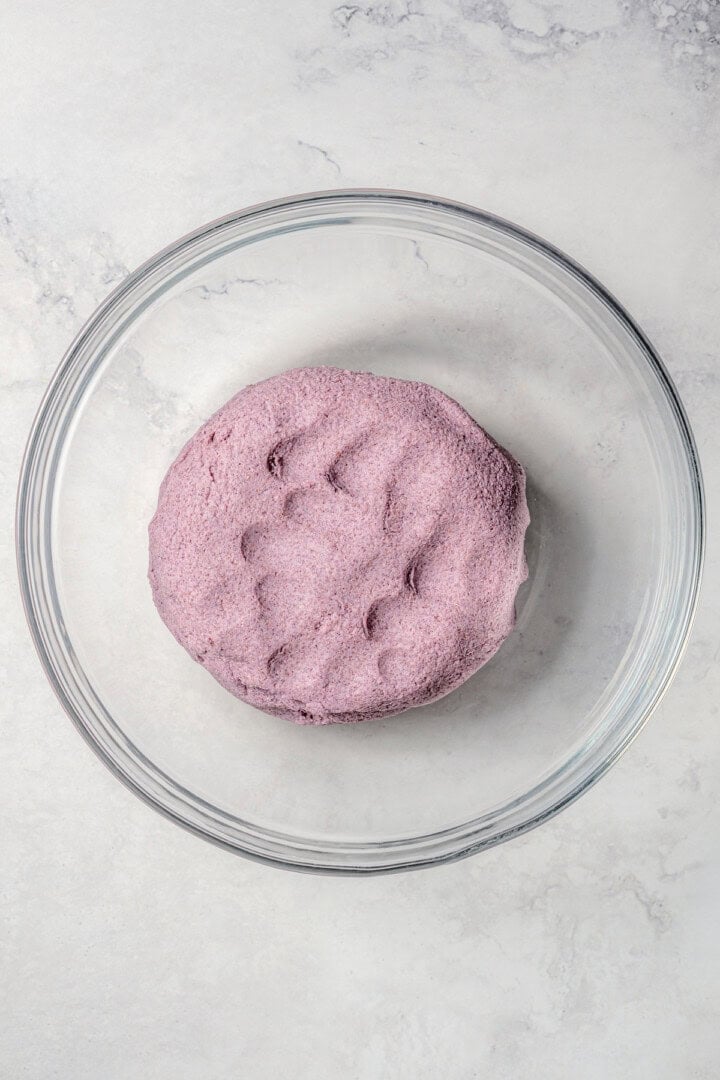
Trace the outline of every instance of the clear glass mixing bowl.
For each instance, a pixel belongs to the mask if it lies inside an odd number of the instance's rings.
[[[703,497],[696,449],[678,396],[658,356],[627,314],[590,275],[545,242],[484,212],[431,197],[384,191],[339,191],[297,197],[231,214],[179,240],[128,277],[84,326],[54,376],[32,429],[20,480],[17,533],[20,579],[30,627],[46,673],[67,712],[99,755],[133,790],[172,819],[230,849],[287,867],[352,873],[437,864],[497,843],[540,823],[579,795],[615,761],[656,706],[678,663],[695,607],[703,551]],[[492,661],[452,695],[399,717],[356,725],[304,729],[261,713],[231,697],[177,645],[155,611],[147,581],[147,528],[165,470],[194,429],[239,388],[296,365],[329,364],[432,383],[456,399],[526,466],[532,522],[526,539],[530,575],[519,596],[517,628]]]

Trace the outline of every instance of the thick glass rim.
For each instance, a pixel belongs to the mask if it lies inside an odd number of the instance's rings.
[[[522,228],[485,211],[449,200],[410,192],[379,189],[344,189],[303,194],[253,206],[217,219],[177,240],[136,269],[102,302],[71,343],[45,393],[32,426],[20,472],[16,518],[16,547],[21,596],[33,641],[53,691],[77,728],[105,764],[138,796],[178,824],[219,845],[259,861],[297,870],[351,874],[395,871],[448,862],[495,845],[534,828],[572,802],[599,779],[631,743],[662,698],[683,655],[697,605],[705,545],[705,515],[702,476],[693,435],[678,393],[657,352],[624,308],[591,274],[555,247]],[[679,491],[683,499],[683,548],[672,615],[662,632],[652,672],[640,700],[630,703],[599,740],[586,744],[528,792],[468,822],[424,835],[383,841],[323,841],[306,839],[258,826],[220,810],[168,777],[123,735],[77,660],[64,621],[55,581],[52,524],[59,460],[77,405],[119,336],[146,307],[183,277],[226,251],[273,235],[321,225],[351,223],[353,214],[384,211],[456,240],[474,230],[505,244],[504,257],[521,265],[532,259],[550,275],[560,276],[577,295],[588,294],[617,333],[631,337],[666,404],[684,473]]]

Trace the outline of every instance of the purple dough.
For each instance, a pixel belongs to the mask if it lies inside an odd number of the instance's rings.
[[[522,543],[529,520],[523,468],[454,401],[431,386],[326,367],[295,369],[242,390],[198,431],[171,466],[161,486],[157,511],[150,525],[150,580],[157,610],[180,644],[230,692],[263,710],[303,724],[352,722],[394,714],[448,694],[491,658],[513,628],[515,595],[527,572]]]

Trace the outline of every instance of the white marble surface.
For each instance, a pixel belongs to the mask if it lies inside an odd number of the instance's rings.
[[[327,1077],[478,1078],[711,1080],[719,1071],[720,944],[715,917],[720,900],[719,586],[718,549],[711,531],[703,600],[685,663],[659,711],[624,758],[594,790],[552,822],[519,840],[457,865],[410,875],[357,880],[306,877],[257,866],[206,845],[149,811],[106,772],[62,715],[33,657],[17,595],[11,536],[14,492],[23,443],[43,388],[74,331],[127,269],[193,226],[235,207],[301,190],[346,186],[387,186],[429,191],[484,206],[546,236],[584,263],[622,299],[653,338],[679,384],[698,438],[711,505],[720,474],[718,325],[720,264],[720,8],[715,0],[548,3],[525,0],[423,0],[334,5],[317,0],[154,4],[81,0],[68,4],[8,0],[0,40],[0,515],[2,782],[0,798],[0,1076],[86,1080]]]

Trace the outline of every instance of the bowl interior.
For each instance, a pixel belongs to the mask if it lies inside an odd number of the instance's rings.
[[[688,563],[697,537],[683,534],[681,514],[692,508],[688,454],[673,398],[637,340],[578,276],[503,228],[456,220],[449,211],[350,201],[221,233],[148,276],[81,349],[48,457],[49,495],[44,507],[52,611],[68,680],[82,684],[82,722],[124,772],[131,760],[135,784],[153,786],[153,798],[202,831],[206,820],[221,821],[227,843],[305,865],[336,865],[349,858],[369,867],[421,861],[423,836],[448,833],[447,855],[539,817],[587,782],[636,730],[661,689],[682,642],[690,603]],[[177,645],[154,609],[147,580],[147,529],[165,470],[195,429],[238,389],[290,367],[323,364],[430,382],[456,399],[527,467],[531,523],[526,539],[530,575],[518,598],[516,630],[489,664],[449,697],[396,718],[346,726],[303,728],[258,712],[229,695]]]

